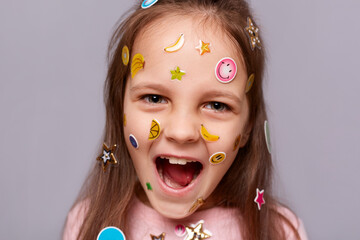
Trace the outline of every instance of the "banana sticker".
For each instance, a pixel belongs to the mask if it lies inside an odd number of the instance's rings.
[[[184,34],[181,34],[180,36],[174,44],[165,48],[164,47],[164,51],[170,53],[175,52],[181,49],[184,44],[185,39],[184,38]]]
[[[206,141],[210,141],[213,142],[219,140],[220,137],[216,135],[210,134],[204,126],[205,125],[201,124],[201,127],[200,131],[201,135]]]
[[[133,79],[134,77],[140,69],[141,70],[144,66],[144,58],[141,54],[137,53],[139,54],[135,54],[132,60],[131,67],[131,75]]]

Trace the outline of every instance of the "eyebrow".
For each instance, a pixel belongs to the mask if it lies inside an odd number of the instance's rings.
[[[130,90],[131,92],[136,91],[143,89],[151,89],[163,91],[169,90],[169,89],[160,84],[154,83],[145,83],[141,84],[137,84],[137,85],[131,87]]]
[[[227,91],[211,90],[210,91],[206,91],[206,95],[208,96],[217,97],[225,97],[231,99],[236,102],[239,103],[241,103],[242,102],[240,98],[232,93]]]

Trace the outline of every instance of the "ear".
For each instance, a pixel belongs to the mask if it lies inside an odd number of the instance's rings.
[[[240,145],[239,143],[240,148],[244,147],[248,140],[252,129],[253,128],[253,124],[252,123],[248,123],[244,128],[244,130],[242,134],[241,133]]]

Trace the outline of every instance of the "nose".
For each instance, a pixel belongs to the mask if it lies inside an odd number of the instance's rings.
[[[178,143],[180,144],[193,143],[198,141],[200,136],[200,123],[197,118],[195,114],[190,113],[188,110],[182,109],[181,111],[173,112],[169,114],[166,126],[163,130],[165,136],[169,141]]]

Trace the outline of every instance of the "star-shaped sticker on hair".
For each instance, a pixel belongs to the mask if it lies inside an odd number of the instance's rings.
[[[181,68],[178,67],[174,70],[172,70],[170,71],[172,75],[171,79],[173,79],[171,80],[177,79],[181,81],[182,79],[182,77],[185,73],[185,71],[179,69]]]
[[[259,31],[259,29],[253,24],[251,19],[248,16],[247,21],[248,25],[245,29],[250,40],[250,44],[252,51],[256,47],[260,49],[261,49],[261,44],[258,33]]]
[[[194,227],[186,227],[187,236],[186,236],[185,240],[201,240],[206,239],[211,237],[211,234],[209,233],[205,233],[203,230],[203,221],[201,221]]]
[[[117,147],[115,143],[110,149],[104,142],[103,144],[103,150],[102,155],[100,155],[97,159],[97,161],[101,161],[104,172],[106,172],[106,169],[109,164],[113,164],[113,165],[117,164],[117,161],[115,157],[114,152],[115,151]]]
[[[151,234],[150,233],[151,239],[152,240],[165,240],[165,233],[160,234],[159,236],[155,236]]]
[[[199,45],[194,48],[199,49],[200,53],[200,55],[202,55],[207,52],[211,53],[210,52],[210,48],[209,50],[210,43],[206,43],[201,40],[199,40]]]
[[[264,190],[259,190],[257,187],[256,192],[256,196],[254,200],[255,204],[256,202],[258,206],[259,211],[260,210],[262,205],[265,204],[265,201],[263,197],[264,193]]]

